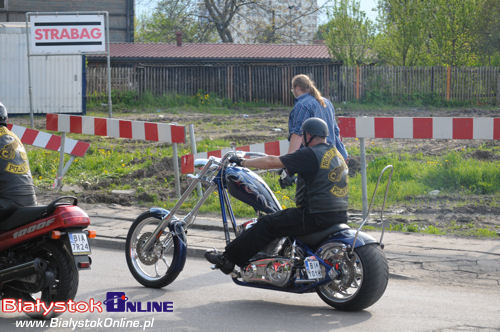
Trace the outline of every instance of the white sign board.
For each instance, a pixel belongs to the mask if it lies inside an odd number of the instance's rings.
[[[106,44],[105,15],[97,15],[81,14],[79,15],[30,15],[30,55],[71,54],[100,53],[106,53]]]

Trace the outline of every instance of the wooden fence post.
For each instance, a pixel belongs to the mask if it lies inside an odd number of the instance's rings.
[[[249,100],[251,103],[252,99],[252,76],[251,67],[249,64],[248,69],[248,79],[249,85],[248,83],[249,89],[248,87],[249,93]]]
[[[496,104],[500,106],[500,72],[498,76],[497,74],[497,87],[496,100]]]
[[[446,100],[449,101],[450,99],[451,80],[451,68],[449,65],[447,68],[447,79],[446,96]]]
[[[359,100],[360,98],[360,67],[358,66],[356,66],[356,79],[355,92],[356,100]]]

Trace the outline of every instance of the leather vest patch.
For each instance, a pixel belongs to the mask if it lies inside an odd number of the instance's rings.
[[[311,147],[319,163],[319,168],[317,173],[313,179],[306,181],[299,175],[299,179],[297,182],[297,191],[296,196],[297,202],[297,206],[302,205],[307,208],[309,213],[316,213],[334,211],[343,211],[347,210],[348,204],[348,168],[342,156],[335,147],[325,144],[322,144]]]
[[[29,167],[27,163],[25,162],[22,164],[18,165],[10,163],[8,163],[6,168],[5,171],[16,174],[27,174],[29,171]]]

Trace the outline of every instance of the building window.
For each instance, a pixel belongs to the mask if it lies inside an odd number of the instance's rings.
[[[6,11],[8,8],[7,9],[8,5],[8,0],[0,0],[0,11]]]

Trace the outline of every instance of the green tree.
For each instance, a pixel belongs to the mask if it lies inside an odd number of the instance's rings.
[[[330,54],[333,60],[342,61],[344,65],[364,64],[368,59],[368,54],[373,38],[374,27],[372,22],[367,18],[365,13],[361,11],[359,1],[355,0],[337,0],[327,14],[329,19],[328,23],[320,27],[318,35],[325,38],[325,43],[329,49]]]
[[[378,18],[380,34],[376,39],[375,45],[377,54],[388,63],[393,65],[410,66],[421,64],[425,61],[425,42],[428,36],[429,12],[428,0],[380,0],[378,4],[379,17]]]
[[[191,0],[160,0],[151,15],[145,14],[141,15],[137,20],[135,35],[135,40],[139,42],[165,42],[170,43],[176,41],[176,35],[175,33],[179,31],[183,33],[183,40],[186,42],[208,42],[217,40],[213,26],[208,23],[198,19],[197,6],[195,1]]]
[[[430,0],[426,3],[431,7],[432,14],[430,16],[432,19],[429,25],[430,29],[429,34],[429,47],[431,64],[456,66],[471,65],[475,65],[479,64],[479,57],[475,50],[477,50],[477,44],[480,40],[480,35],[478,29],[481,19],[481,14],[485,0]]]
[[[478,53],[482,55],[484,59],[482,64],[500,66],[500,1],[496,0],[486,0],[483,5],[477,26],[478,41],[476,45]]]

